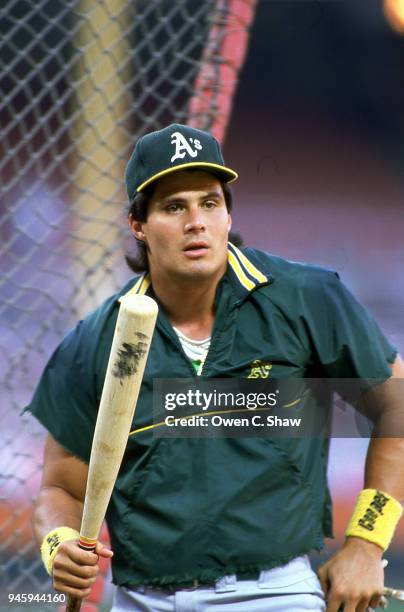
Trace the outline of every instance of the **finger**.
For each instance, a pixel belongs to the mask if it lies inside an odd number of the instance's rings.
[[[95,553],[99,555],[100,556],[107,558],[111,558],[113,555],[114,554],[113,551],[107,548],[102,544],[98,542],[95,551]]]
[[[340,610],[344,610],[344,612],[345,612],[345,610],[344,603],[342,599],[343,598],[337,597],[330,592],[329,595],[327,602],[326,612],[340,612]]]
[[[70,574],[83,579],[89,579],[97,576],[99,572],[99,565],[85,565],[79,564],[73,561],[65,556],[60,556],[59,558],[55,558],[53,565],[53,576],[56,577],[64,573]]]
[[[347,599],[344,608],[344,612],[367,612],[369,607],[370,595],[351,594]]]
[[[328,581],[326,572],[324,569],[320,568],[317,573],[320,584],[324,594],[326,598],[329,590],[329,581]]]
[[[78,547],[73,547],[69,549],[68,554],[69,558],[73,561],[79,565],[94,566],[98,563],[98,554],[92,552],[86,551],[77,546]]]
[[[93,552],[86,551],[79,547],[78,542],[66,541],[59,544],[58,550],[56,554],[55,559],[64,555],[68,558],[72,560],[79,565],[96,565],[98,561],[98,555]]]
[[[358,600],[356,599],[354,600],[347,601],[343,604],[343,608],[342,608],[344,612],[357,612],[357,604]]]
[[[339,591],[334,588],[330,590],[329,596],[327,604],[326,612],[357,612],[357,605],[360,600],[358,596],[354,595],[348,596],[350,595],[344,594],[340,589]]]
[[[361,599],[356,608],[356,612],[368,612],[370,604],[369,601],[369,597],[368,597]]]
[[[91,592],[91,588],[85,589],[86,590],[81,590],[66,586],[62,586],[56,587],[57,586],[53,587],[59,592],[67,594],[65,595],[70,595],[74,597],[79,599],[83,599],[89,596]]]
[[[369,606],[372,608],[376,608],[380,606],[381,605],[382,595],[380,594],[375,594],[377,595],[373,595],[370,601]]]
[[[54,578],[54,582],[55,586],[60,585],[71,587],[77,589],[90,589],[97,579],[96,577],[86,578],[81,578],[77,576],[71,574],[67,572],[61,572],[56,576]]]

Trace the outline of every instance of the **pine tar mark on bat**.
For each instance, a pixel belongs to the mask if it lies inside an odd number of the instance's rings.
[[[137,372],[137,369],[139,361],[147,352],[147,343],[143,340],[147,340],[147,336],[141,332],[137,332],[136,335],[139,339],[138,343],[130,343],[124,342],[118,352],[118,359],[114,365],[112,373],[113,376],[121,379],[128,377]]]

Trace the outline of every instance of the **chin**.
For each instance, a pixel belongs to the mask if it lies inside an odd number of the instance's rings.
[[[201,279],[212,278],[216,276],[219,271],[218,267],[203,261],[194,261],[191,265],[187,266],[180,270],[177,270],[177,274],[179,274],[182,278],[193,279]]]

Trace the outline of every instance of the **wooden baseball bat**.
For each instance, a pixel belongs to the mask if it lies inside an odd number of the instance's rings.
[[[79,547],[89,551],[94,551],[107,508],[121,463],[131,426],[153,333],[158,311],[157,303],[152,298],[142,295],[129,295],[122,297],[108,363],[94,434],[90,458],[87,485],[80,534]],[[69,595],[65,612],[79,612],[83,600]]]

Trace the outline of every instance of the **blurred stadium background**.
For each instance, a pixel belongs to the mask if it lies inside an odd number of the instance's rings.
[[[235,185],[234,227],[242,233],[245,243],[293,259],[320,264],[337,270],[355,295],[371,310],[392,342],[404,353],[404,214],[403,164],[404,160],[404,3],[400,0],[176,0],[98,0],[3,0],[0,11],[0,123],[1,127],[0,288],[1,445],[0,450],[0,610],[19,608],[7,603],[7,592],[49,592],[50,585],[33,542],[30,521],[32,502],[39,484],[44,432],[30,417],[20,415],[51,352],[68,327],[131,276],[122,256],[131,244],[126,229],[123,169],[137,136],[175,120],[210,129],[223,141],[227,163],[238,170],[241,178]],[[330,478],[335,504],[335,541],[329,543],[328,554],[340,543],[357,491],[362,487],[362,466],[368,440],[335,438],[332,442]],[[404,589],[404,528],[402,524],[388,555],[387,583]],[[99,609],[95,602],[84,609]]]

